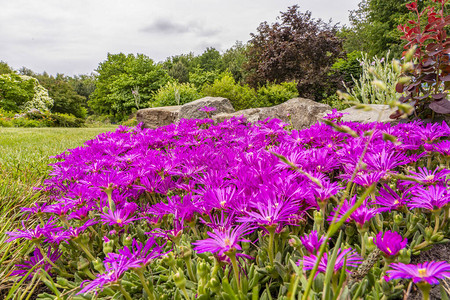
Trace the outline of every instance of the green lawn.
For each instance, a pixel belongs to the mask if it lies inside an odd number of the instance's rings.
[[[17,257],[21,257],[32,249],[28,243],[7,243],[3,242],[9,237],[4,232],[16,229],[20,225],[18,221],[21,216],[20,207],[27,206],[36,201],[45,201],[34,188],[42,184],[50,169],[49,164],[55,160],[48,157],[56,155],[65,150],[81,146],[88,140],[103,132],[116,130],[112,127],[106,128],[0,128],[0,282],[8,282],[6,278]],[[5,284],[0,286],[0,295],[2,295],[2,289],[11,287]],[[33,223],[36,220],[28,220]]]

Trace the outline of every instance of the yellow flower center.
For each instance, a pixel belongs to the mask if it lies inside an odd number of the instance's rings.
[[[225,238],[224,243],[226,246],[231,246],[231,242],[229,238]]]
[[[427,276],[427,272],[426,268],[419,268],[418,271],[420,277],[425,277]]]
[[[120,224],[124,221],[121,219],[117,219],[117,223]]]
[[[221,201],[220,204],[223,208],[224,207],[226,203],[225,199],[224,201]]]
[[[434,177],[436,176],[432,175],[429,175],[424,178],[428,181],[430,181],[434,180]]]

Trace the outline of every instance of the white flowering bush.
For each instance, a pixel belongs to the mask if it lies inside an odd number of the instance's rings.
[[[27,81],[30,80],[34,82],[34,97],[29,101],[25,103],[22,107],[23,111],[29,111],[32,109],[37,109],[41,111],[48,111],[52,107],[54,102],[52,98],[48,95],[48,90],[41,85],[37,79],[29,76],[23,75],[19,75],[22,79]]]

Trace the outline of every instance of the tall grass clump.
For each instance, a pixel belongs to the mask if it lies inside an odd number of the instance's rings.
[[[351,89],[344,84],[347,92],[350,96],[348,100],[366,104],[386,104],[390,101],[396,99],[400,96],[396,91],[396,85],[401,74],[401,71],[396,60],[390,58],[389,51],[385,57],[379,58],[377,57],[369,58],[365,52],[359,60],[362,67],[362,73],[359,79],[355,79],[352,75],[354,85]]]

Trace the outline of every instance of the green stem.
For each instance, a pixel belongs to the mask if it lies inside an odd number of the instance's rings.
[[[231,261],[233,269],[234,274],[236,278],[237,283],[239,291],[241,291],[241,285],[240,281],[238,265],[237,264],[236,253],[234,252],[228,255]]]
[[[119,290],[125,298],[127,300],[132,300],[132,299],[128,292],[124,289],[120,283],[119,282],[118,288]]]
[[[185,287],[183,287],[182,290],[184,297],[188,300],[189,300],[189,297],[187,291]]]
[[[91,260],[96,260],[96,259],[91,253],[87,247],[85,245],[81,243],[77,243],[80,247],[86,254]]]
[[[186,259],[185,260],[187,267],[188,275],[191,280],[191,281],[196,282],[197,280],[193,272],[191,260],[191,257],[190,257]]]
[[[143,272],[142,268],[138,268],[140,269],[136,269],[135,271],[138,275],[145,291],[146,292],[148,297],[150,300],[154,300],[155,299],[153,291],[151,291],[144,276],[144,272]]]
[[[433,235],[437,233],[439,229],[440,225],[440,214],[441,210],[439,209],[438,211],[434,212],[435,220],[435,226],[433,231]]]
[[[269,232],[269,233],[268,252],[269,256],[270,265],[273,266],[274,264],[274,257],[273,248],[274,240],[275,228],[267,228]]]

